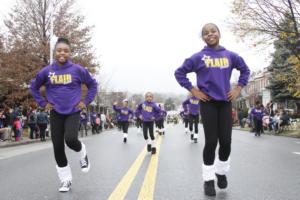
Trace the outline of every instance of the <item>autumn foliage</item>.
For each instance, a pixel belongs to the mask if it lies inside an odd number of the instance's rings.
[[[72,58],[73,62],[78,63],[87,68],[92,73],[98,72],[99,64],[91,43],[93,27],[84,24],[84,17],[79,14],[74,8],[75,0],[18,0],[12,10],[9,12],[4,21],[6,32],[0,36],[0,65],[1,69],[0,78],[0,101],[19,103],[29,103],[31,100],[31,96],[28,91],[28,86],[39,70],[49,64],[50,56],[50,17],[53,16],[54,22],[54,34],[59,37],[62,36],[70,40],[72,48]]]

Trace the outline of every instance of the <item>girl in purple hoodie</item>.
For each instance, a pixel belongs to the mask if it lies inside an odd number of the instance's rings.
[[[154,132],[154,126],[155,116],[157,116],[160,112],[161,110],[153,100],[153,94],[149,92],[148,91],[145,95],[145,98],[146,100],[138,106],[137,111],[138,114],[140,119],[142,120],[143,126],[143,132],[144,138],[147,142],[147,150],[148,152],[152,152],[152,154],[155,154],[156,152],[156,148]],[[150,138],[148,137],[148,133],[149,131]]]
[[[188,112],[189,130],[191,135],[190,136],[191,141],[195,143],[199,142],[198,141],[198,126],[199,122],[200,104],[200,100],[196,97],[191,94],[189,94],[189,98],[182,103],[182,106],[187,108]]]
[[[167,113],[163,108],[162,110],[161,104],[158,104],[158,106],[161,110],[156,117],[155,121],[157,124],[158,130],[158,134],[161,135],[165,135],[164,121],[167,115]]]
[[[204,183],[204,191],[207,196],[216,196],[214,180],[217,176],[217,184],[219,188],[223,189],[227,187],[227,181],[226,174],[229,170],[230,166],[230,161],[232,124],[231,112],[232,108],[231,102],[239,95],[243,87],[247,84],[250,72],[242,57],[235,53],[230,51],[219,45],[220,33],[219,29],[215,24],[209,23],[202,28],[202,39],[207,45],[199,52],[184,61],[184,63],[175,72],[176,79],[181,86],[185,88],[201,101],[201,108],[200,112],[203,124],[205,136],[205,144],[203,152],[203,159],[202,172]],[[233,69],[240,70],[240,75],[237,86],[231,90],[230,85],[230,78]],[[197,88],[193,87],[186,75],[192,72],[196,73],[197,77]],[[219,142],[218,158],[215,161],[215,150]]]
[[[116,106],[119,104],[116,102],[114,103],[113,108],[118,114],[120,121],[121,128],[123,132],[123,142],[126,143],[127,141],[128,136],[128,132],[129,124],[132,119],[134,114],[132,110],[129,108],[128,107],[128,100],[126,99],[124,99],[122,103],[123,105],[122,107]]]
[[[65,154],[65,143],[70,148],[78,153],[80,161],[81,170],[84,172],[88,172],[90,168],[90,163],[88,159],[85,145],[80,141],[78,139],[78,132],[80,120],[80,111],[86,108],[86,107],[95,97],[97,90],[97,84],[86,69],[80,65],[74,64],[69,60],[71,52],[70,44],[68,40],[64,38],[59,38],[55,46],[55,61],[41,70],[31,84],[31,90],[32,94],[41,107],[45,108],[46,111],[50,111],[50,115],[51,137],[54,149],[54,154],[57,165],[56,168],[61,184],[59,191],[62,192],[69,192],[72,181],[72,173]],[[86,85],[88,89],[87,95],[83,101],[81,98],[81,87],[82,83]],[[39,90],[44,85],[46,89],[46,98],[42,97]]]

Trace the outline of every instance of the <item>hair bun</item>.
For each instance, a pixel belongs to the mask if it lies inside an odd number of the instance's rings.
[[[60,37],[57,39],[57,43],[64,43],[70,45],[70,43],[68,39],[63,37]]]

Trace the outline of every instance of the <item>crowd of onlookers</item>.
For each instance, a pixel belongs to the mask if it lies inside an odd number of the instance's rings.
[[[80,114],[80,124],[79,129],[81,137],[89,135],[88,134],[88,129],[91,129],[92,134],[98,134],[102,132],[104,130],[111,128],[113,128],[116,123],[115,121],[115,117],[112,115],[107,115],[102,112],[98,112],[91,110],[93,111],[87,112],[87,110],[85,108]]]
[[[46,138],[51,136],[49,125],[49,113],[44,111],[42,108],[33,108],[35,107],[24,108],[21,106],[13,108],[6,106],[0,106],[0,141],[11,140],[19,141],[23,135],[24,128],[28,130],[28,138],[32,140],[35,139],[39,139],[46,142]],[[266,130],[278,133],[290,129],[296,129],[298,119],[292,119],[290,113],[283,109],[273,109],[273,105],[272,101],[265,106],[261,103],[258,100],[252,108],[248,108],[247,111],[238,108],[236,112],[233,108],[232,114],[233,122],[243,128],[246,126],[249,127],[251,132],[255,132],[255,135],[258,136]],[[117,118],[114,114],[110,115],[107,115],[102,112],[88,111],[85,108],[80,114],[80,121],[79,132],[81,137],[88,135],[88,130],[91,130],[92,134],[98,134],[105,130],[118,125]]]
[[[49,124],[50,118],[49,113],[44,111],[45,110],[41,108],[29,107],[28,108],[20,106],[14,108],[4,105],[0,105],[0,142],[8,140],[19,141],[23,138],[28,136],[30,140],[39,139],[42,141],[46,141],[46,138],[51,136]],[[82,137],[88,135],[89,128],[92,132],[92,134],[98,134],[105,130],[113,127],[116,123],[113,116],[107,115],[103,113],[93,111],[87,112],[87,110],[83,110],[80,114],[80,121],[79,132]]]
[[[242,129],[246,126],[250,127],[250,131],[255,133],[256,136],[258,136],[266,130],[276,133],[283,132],[281,131],[292,129],[296,129],[297,123],[297,119],[292,118],[290,113],[284,109],[273,109],[273,101],[270,102],[265,106],[261,103],[258,100],[253,107],[248,109],[247,116],[245,116],[245,112],[241,109],[237,109],[237,113],[233,112],[233,116],[234,122],[237,122]]]
[[[14,139],[16,141],[20,141],[24,133],[24,130],[28,128],[28,137],[31,139],[40,139],[41,141],[45,141],[47,136],[49,137],[48,125],[49,123],[49,116],[47,112],[40,108],[36,109],[32,108],[24,108],[21,106],[13,108],[6,106],[0,106],[0,141],[10,140]]]

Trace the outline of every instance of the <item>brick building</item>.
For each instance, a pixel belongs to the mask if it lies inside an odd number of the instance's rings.
[[[236,102],[236,106],[242,108],[248,107],[248,108],[254,105],[257,100],[261,102],[265,105],[271,100],[271,95],[270,91],[266,88],[269,84],[270,71],[269,73],[266,67],[262,71],[254,72],[250,75],[249,81],[247,86],[243,88],[243,89],[240,96],[237,100]]]

